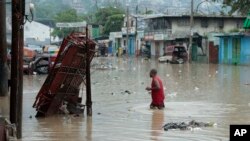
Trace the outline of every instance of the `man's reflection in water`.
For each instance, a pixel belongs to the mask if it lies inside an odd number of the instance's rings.
[[[163,128],[162,129],[164,122],[164,110],[154,110],[152,114],[152,118],[151,131],[151,140],[158,141],[159,139],[158,137],[161,135],[163,131],[162,132]]]

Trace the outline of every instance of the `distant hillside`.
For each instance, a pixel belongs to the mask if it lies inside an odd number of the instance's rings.
[[[155,13],[176,14],[190,13],[190,10],[191,0],[33,0],[33,1],[37,6],[35,7],[39,7],[39,5],[50,4],[49,7],[53,7],[57,8],[53,11],[59,11],[64,9],[59,7],[61,6],[62,7],[66,5],[75,9],[80,13],[85,13],[94,12],[97,8],[101,8],[111,6],[113,7],[125,9],[127,4],[129,5],[129,9],[130,13],[136,13],[137,8],[137,12],[144,13],[147,11],[145,10],[151,10]],[[194,11],[197,11],[198,13],[205,14],[219,13],[221,9],[221,5],[217,3],[212,3],[211,0],[207,0],[205,3],[204,0],[194,0]]]

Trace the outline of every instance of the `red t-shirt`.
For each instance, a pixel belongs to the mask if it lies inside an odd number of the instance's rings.
[[[151,87],[153,87],[151,88],[156,87],[154,83],[155,80],[159,82],[160,88],[161,89],[155,90],[150,90],[153,92],[151,93],[152,99],[152,104],[157,105],[162,105],[164,104],[164,100],[165,98],[163,84],[161,80],[158,76],[155,76],[152,80]]]

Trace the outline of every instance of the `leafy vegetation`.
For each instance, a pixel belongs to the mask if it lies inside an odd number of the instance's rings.
[[[123,9],[122,11],[122,8],[111,7],[112,3],[106,3],[108,4],[106,8],[95,7],[95,5],[90,5],[89,8],[92,7],[92,8],[91,12],[83,14],[84,13],[77,13],[77,11],[73,9],[68,5],[64,5],[62,1],[64,0],[50,0],[52,1],[44,0],[33,0],[36,6],[35,12],[35,16],[36,20],[53,20],[55,23],[60,22],[72,22],[87,21],[88,24],[92,24],[99,25],[103,26],[103,34],[108,35],[110,31],[111,32],[116,31],[120,31],[122,26],[123,20],[125,13]],[[59,36],[57,37],[62,38],[66,35],[77,29],[73,28],[55,28],[55,29],[52,34],[54,36]],[[119,7],[118,3],[116,3],[117,7]]]
[[[230,6],[231,8],[230,12],[229,13],[230,15],[234,13],[235,12],[237,12],[241,14],[242,15],[247,15],[248,12],[250,12],[250,1],[248,0],[223,0],[223,4],[226,6]],[[220,0],[212,0],[215,1],[222,1]]]
[[[81,17],[78,16],[76,10],[72,9],[70,9],[65,11],[64,11],[57,14],[54,18],[56,22],[78,22],[83,21]],[[75,28],[55,28],[55,29],[52,34],[54,36],[58,36],[59,38],[63,38],[64,36],[69,34],[73,31],[78,30]]]
[[[122,14],[115,14],[117,15],[113,15],[109,16],[104,26],[104,34],[108,35],[110,32],[120,31],[123,23],[124,15]]]
[[[107,35],[110,33],[108,32],[120,31],[122,26],[123,21],[125,14],[125,12],[123,10],[111,7],[106,7],[108,8],[104,8],[98,9],[94,15],[95,18],[93,19],[92,20],[90,23],[93,23],[104,26],[103,33],[103,34]]]
[[[35,5],[35,18],[38,19],[53,19],[56,14],[63,11],[71,9],[69,5],[64,5],[62,2],[62,0],[52,1],[54,0],[49,1],[39,0],[33,0],[33,1]]]

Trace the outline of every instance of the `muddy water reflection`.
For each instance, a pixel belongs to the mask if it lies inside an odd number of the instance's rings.
[[[117,58],[96,58],[93,63],[99,64],[110,65],[105,69],[93,69],[92,80],[93,118],[68,116],[56,116],[43,119],[34,119],[35,111],[32,107],[35,97],[43,82],[46,76],[24,76],[24,101],[23,124],[23,137],[22,141],[29,141],[33,140],[37,141],[64,140],[85,141],[83,140],[102,141],[123,141],[134,140],[138,141],[153,140],[169,140],[173,141],[194,140],[200,141],[213,140],[228,140],[229,128],[229,124],[250,124],[250,94],[249,96],[250,86],[245,84],[250,83],[250,68],[246,66],[236,66],[197,64],[184,64],[180,65],[160,64],[152,60]],[[166,98],[166,109],[162,111],[155,111],[149,110],[150,96],[145,90],[145,87],[149,85],[151,81],[148,75],[151,68],[157,68],[159,74],[164,82]],[[179,122],[183,121],[187,122],[193,119],[197,121],[206,122],[214,122],[218,124],[215,128],[207,128],[197,131],[171,131],[165,132],[161,127],[168,122]],[[125,93],[126,89],[131,93]]]
[[[5,97],[0,97],[0,117],[9,117],[9,103],[10,99],[9,101],[9,96],[3,96]]]
[[[153,112],[152,116],[151,131],[152,129],[151,134],[152,138],[150,138],[154,141],[157,141],[160,135],[161,136],[163,133],[162,128],[164,124],[164,111],[162,110],[156,110],[154,111]]]

